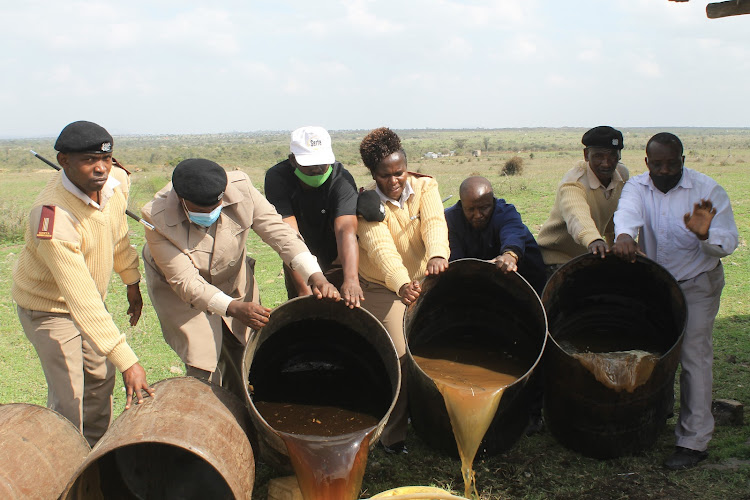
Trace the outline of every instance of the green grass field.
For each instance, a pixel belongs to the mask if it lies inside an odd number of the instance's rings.
[[[674,417],[654,448],[640,456],[601,461],[583,457],[560,446],[548,432],[522,439],[510,452],[475,462],[480,499],[511,498],[613,498],[642,499],[705,498],[728,499],[750,498],[750,423],[740,427],[717,427],[710,447],[711,457],[698,468],[678,473],[667,472],[660,464],[673,447]],[[515,205],[535,235],[552,207],[558,180],[582,156],[580,138],[585,129],[558,129],[448,130],[412,130],[400,132],[409,160],[409,169],[437,177],[442,197],[453,196],[445,205],[457,202],[459,184],[468,175],[483,175],[492,181],[496,195]],[[747,243],[750,214],[750,129],[694,129],[673,129],[685,143],[686,165],[714,177],[729,193],[740,234],[740,248],[724,261],[727,280],[715,329],[714,397],[750,402],[750,266]],[[35,352],[22,332],[10,294],[12,268],[22,247],[22,227],[30,204],[53,171],[28,153],[30,148],[54,160],[53,139],[0,141],[0,178],[3,184],[0,231],[0,403],[23,402],[45,405],[47,387]],[[226,169],[243,169],[261,191],[265,170],[285,157],[289,148],[287,133],[128,137],[116,138],[114,155],[133,172],[130,209],[136,212],[169,180],[173,166],[183,158],[204,157],[220,162]],[[392,458],[375,449],[370,455],[363,487],[363,498],[393,487],[409,485],[435,485],[463,492],[459,462],[431,450],[415,435],[409,434],[410,455]],[[137,327],[127,325],[125,287],[113,279],[107,304],[117,323],[125,333],[153,382],[185,373],[183,365],[162,339],[157,317],[142,286],[145,308]],[[279,257],[253,235],[248,244],[249,251],[258,261],[256,269],[263,302],[271,308],[283,303],[285,295]],[[366,130],[332,133],[336,157],[348,167],[361,187],[371,181],[358,156],[358,145]],[[659,129],[625,129],[623,160],[633,176],[646,170],[643,160],[646,140]],[[254,498],[266,499],[266,482],[277,473],[259,463]],[[508,177],[499,174],[504,163],[514,155],[524,159],[523,175]],[[131,240],[140,250],[144,244],[143,227],[132,221]],[[116,415],[123,410],[125,393],[119,381],[115,392]],[[456,150],[456,156],[433,159],[420,158],[426,151],[445,152]],[[474,149],[482,149],[481,157],[470,156]]]

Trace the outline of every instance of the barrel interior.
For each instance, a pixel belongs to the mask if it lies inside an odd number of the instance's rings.
[[[220,473],[211,465],[198,455],[186,449],[171,445],[151,442],[143,442],[114,449],[88,464],[79,474],[66,496],[67,499],[98,497],[123,500],[156,498],[165,499],[234,499],[231,489]]]
[[[663,355],[671,349],[680,337],[684,326],[685,308],[681,292],[667,272],[656,265],[632,264],[610,256],[606,260],[586,258],[574,261],[554,275],[545,289],[544,302],[550,326],[550,335],[566,353],[642,350]]]
[[[376,424],[388,413],[393,397],[393,384],[379,353],[372,344],[350,327],[332,319],[315,318],[288,322],[263,341],[254,354],[248,378],[253,403],[269,425],[274,426],[268,413],[264,414],[263,408],[278,408],[279,404],[287,407],[302,406],[329,407],[360,415]],[[314,425],[285,431],[302,434],[337,435],[352,429],[321,429],[317,433]]]
[[[451,264],[455,272],[448,271],[432,282],[425,281],[426,290],[417,307],[407,313],[406,329],[409,349],[413,355],[434,345],[451,345],[461,349],[470,349],[482,353],[491,352],[510,359],[517,363],[522,375],[530,371],[540,356],[544,345],[546,330],[545,316],[538,298],[528,284],[518,275],[504,275],[492,265],[478,261],[458,261]],[[459,266],[466,268],[461,272],[456,272]]]

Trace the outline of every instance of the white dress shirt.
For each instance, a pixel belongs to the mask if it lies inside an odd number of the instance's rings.
[[[414,192],[408,180],[405,183],[404,188],[400,197],[399,200],[395,200],[386,196],[379,188],[376,184],[375,190],[378,195],[383,203],[389,202],[394,205],[399,207],[400,209],[404,209],[404,205],[408,199]]]
[[[708,176],[688,168],[683,168],[683,174],[678,184],[667,193],[663,193],[654,186],[648,172],[631,178],[624,186],[614,218],[616,239],[620,234],[627,234],[634,238],[638,237],[639,246],[647,256],[667,269],[677,281],[683,281],[715,268],[722,257],[730,254],[738,247],[738,233],[728,195],[724,189]],[[702,199],[711,201],[717,212],[711,223],[707,240],[702,241],[684,225],[684,214],[692,213],[695,203],[700,203]]]
[[[101,211],[108,201],[114,194],[114,189],[122,184],[114,177],[110,175],[100,191],[100,203],[98,203],[92,199],[74,184],[66,175],[64,170],[62,170],[62,184],[65,189],[78,198],[87,205],[89,205],[96,209]]]

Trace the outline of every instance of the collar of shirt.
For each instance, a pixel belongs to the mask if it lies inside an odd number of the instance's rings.
[[[62,183],[64,188],[87,205],[89,205],[98,210],[102,210],[109,199],[113,196],[115,188],[121,184],[117,179],[110,175],[102,188],[100,195],[100,203],[98,203],[93,200],[70,181],[63,170],[62,173]]]
[[[383,203],[389,202],[394,205],[396,205],[401,209],[403,209],[405,203],[408,199],[414,192],[411,186],[409,181],[407,180],[399,200],[394,200],[388,197],[376,186],[375,190]]]
[[[618,162],[617,166],[612,174],[612,178],[608,186],[604,186],[588,164],[586,169],[588,182],[590,186],[593,190],[600,188],[604,191],[605,198],[609,199],[611,195],[618,183],[622,184],[623,180],[618,169],[618,167],[622,164]]]

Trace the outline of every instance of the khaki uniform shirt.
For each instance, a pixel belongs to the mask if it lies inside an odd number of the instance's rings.
[[[299,253],[309,252],[301,236],[283,221],[274,208],[251,183],[246,173],[236,171],[228,173],[228,186],[222,199],[223,207],[219,220],[207,230],[190,222],[171,183],[156,194],[154,199],[142,208],[143,218],[155,226],[155,230],[146,232],[147,241],[143,251],[145,271],[149,294],[160,321],[165,340],[176,352],[185,364],[211,372],[215,371],[221,348],[223,320],[238,340],[245,344],[249,333],[246,326],[233,318],[225,318],[209,312],[209,302],[219,292],[238,300],[259,302],[253,276],[253,260],[247,255],[246,244],[248,233],[251,228],[289,264]]]

